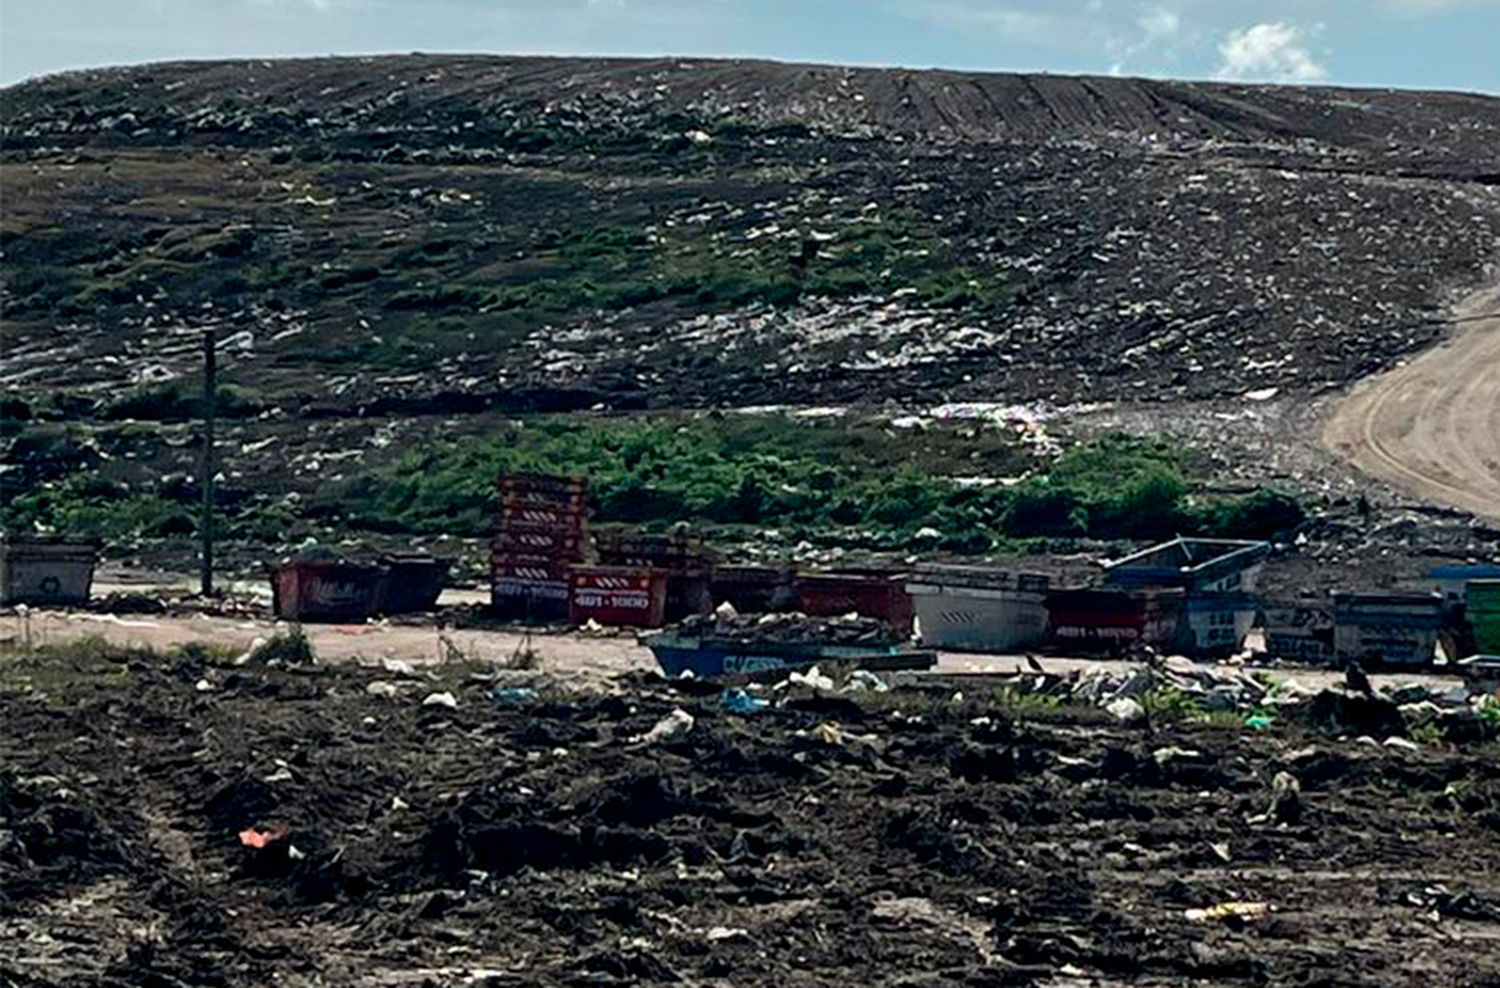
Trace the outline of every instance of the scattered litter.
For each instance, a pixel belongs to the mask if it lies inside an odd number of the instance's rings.
[[[767,700],[752,696],[744,689],[736,687],[727,689],[721,694],[719,701],[720,708],[726,712],[745,715],[753,715],[766,709],[770,705]]]
[[[439,706],[450,709],[457,709],[459,705],[456,697],[449,691],[429,693],[420,704],[424,707],[435,707]]]
[[[1142,722],[1146,717],[1146,711],[1140,702],[1130,697],[1123,697],[1109,703],[1105,708],[1115,720],[1123,724],[1132,724]]]
[[[685,734],[693,728],[695,721],[691,714],[679,708],[675,708],[672,712],[663,718],[646,733],[631,739],[636,743],[651,744]]]
[[[532,703],[538,699],[540,693],[533,687],[495,687],[489,693],[490,698],[498,704],[518,706]]]
[[[1228,921],[1238,921],[1245,922],[1261,919],[1270,912],[1270,906],[1264,902],[1229,901],[1206,908],[1185,910],[1184,917],[1191,923],[1206,923]]]
[[[238,836],[240,843],[244,846],[259,849],[263,849],[273,842],[283,839],[287,834],[286,828],[282,827],[265,828],[255,827],[249,827],[239,832]]]

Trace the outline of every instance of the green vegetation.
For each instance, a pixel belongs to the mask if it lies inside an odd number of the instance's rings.
[[[101,410],[103,418],[118,420],[128,419],[170,422],[196,420],[203,416],[202,384],[182,379],[137,389],[110,403]],[[243,388],[227,385],[218,387],[215,394],[215,410],[217,415],[227,418],[248,417],[259,413],[266,407]]]
[[[517,470],[586,474],[592,479],[596,521],[664,526],[677,523],[774,528],[789,536],[820,538],[877,548],[923,547],[956,552],[983,552],[1013,540],[1043,537],[1154,538],[1180,533],[1220,536],[1269,536],[1300,524],[1303,512],[1293,500],[1267,491],[1234,501],[1195,503],[1179,454],[1162,445],[1119,436],[1078,446],[1018,487],[959,482],[979,470],[1003,477],[1040,465],[990,432],[948,429],[905,438],[866,424],[813,423],[776,416],[637,421],[594,421],[547,417],[515,425],[491,439],[437,446],[411,454],[389,471],[356,479],[322,503],[349,528],[399,532],[485,534],[495,511],[493,480],[500,473]]]
[[[515,470],[589,475],[596,523],[663,528],[681,523],[711,529],[725,542],[748,534],[869,550],[977,553],[1042,546],[1038,540],[1147,540],[1183,534],[1267,538],[1299,525],[1303,509],[1289,497],[1265,490],[1235,499],[1205,500],[1193,497],[1191,471],[1181,452],[1158,442],[1113,436],[1077,445],[1053,460],[1016,443],[1009,431],[975,423],[930,424],[924,428],[896,429],[879,420],[714,414],[621,418],[542,416],[513,422],[486,438],[421,445],[392,464],[353,473],[292,500],[283,491],[221,490],[219,524],[225,538],[280,546],[310,536],[337,538],[358,533],[485,536],[493,529],[495,476]],[[192,536],[196,530],[198,491],[190,476],[149,472],[148,459],[168,429],[187,437],[188,426],[125,424],[94,429],[32,422],[0,442],[11,468],[0,480],[0,527],[12,532],[53,531],[117,542]],[[164,389],[123,399],[109,408],[171,419],[190,402],[189,392]]]

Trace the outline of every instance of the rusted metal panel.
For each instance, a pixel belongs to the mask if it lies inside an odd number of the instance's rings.
[[[385,589],[386,569],[376,564],[333,560],[304,560],[282,564],[273,575],[273,604],[276,615],[285,620],[309,622],[354,622],[366,620],[379,610]]]
[[[800,610],[811,616],[834,617],[852,613],[886,622],[903,638],[910,637],[914,615],[912,600],[906,588],[908,577],[907,572],[854,572],[807,573],[798,576],[794,584]]]
[[[93,574],[97,563],[98,549],[93,543],[49,541],[6,541],[0,544],[0,604],[57,605],[82,605],[89,601]]]
[[[591,620],[604,626],[653,628],[661,626],[665,620],[668,575],[663,571],[649,568],[574,566],[570,578],[570,619],[575,624],[583,624]]]

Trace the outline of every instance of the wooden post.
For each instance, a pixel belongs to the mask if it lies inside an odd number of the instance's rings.
[[[205,329],[203,335],[203,404],[204,428],[200,483],[201,493],[200,531],[201,543],[201,594],[205,597],[213,595],[213,535],[215,484],[214,441],[216,405],[216,350],[214,329]]]

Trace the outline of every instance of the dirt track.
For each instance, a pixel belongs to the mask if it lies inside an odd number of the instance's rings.
[[[1451,340],[1396,369],[1359,385],[1334,413],[1322,437],[1329,448],[1367,472],[1413,494],[1500,520],[1500,285],[1471,295],[1457,310],[1454,318],[1460,330]]]

